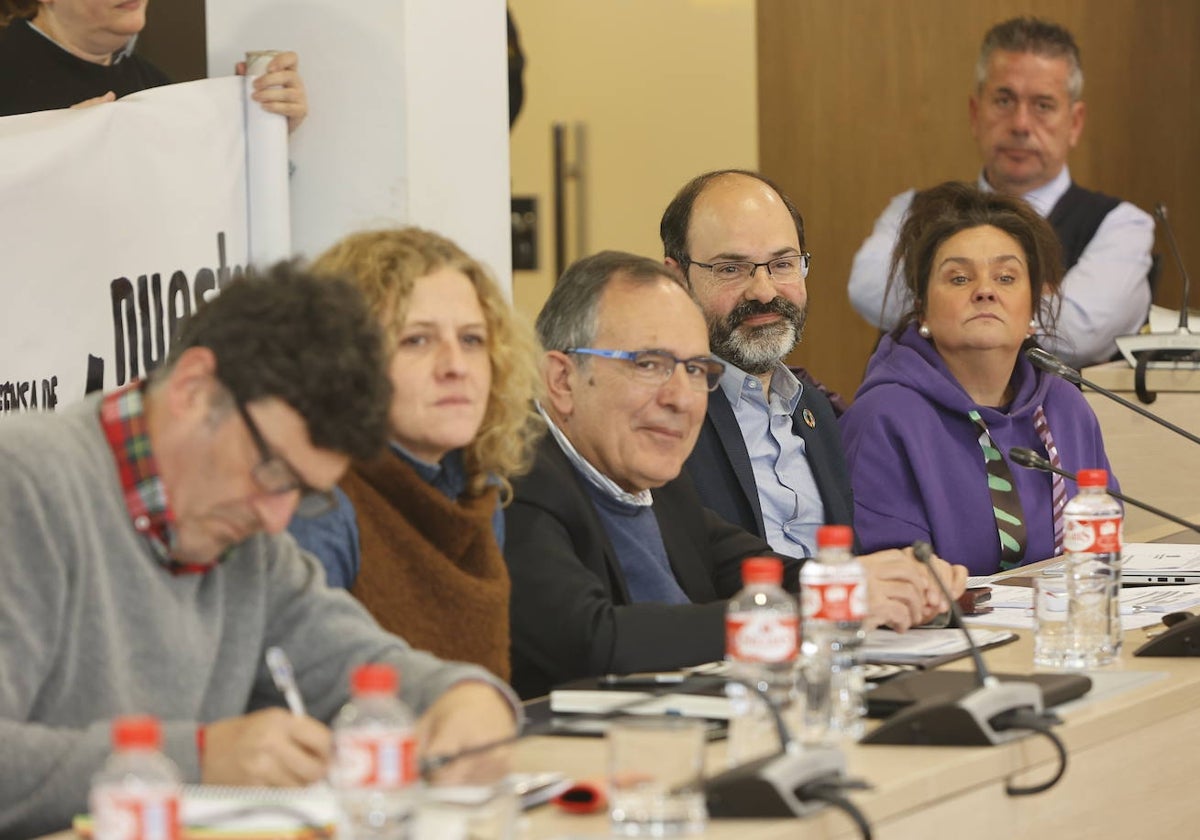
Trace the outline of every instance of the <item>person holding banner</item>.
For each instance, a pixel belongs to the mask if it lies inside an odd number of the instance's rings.
[[[387,662],[402,673],[401,696],[418,711],[418,753],[441,767],[439,782],[492,781],[508,769],[505,750],[464,751],[513,736],[519,711],[512,691],[482,668],[444,661],[383,630],[353,597],[325,585],[321,566],[282,531],[296,510],[314,514],[326,506],[351,457],[367,458],[384,444],[391,393],[377,322],[353,286],[319,279],[284,262],[261,276],[232,283],[188,320],[171,354],[147,381],[87,398],[55,414],[24,414],[0,423],[0,732],[0,837],[31,837],[65,829],[85,807],[89,781],[110,753],[111,719],[128,714],[151,714],[163,721],[164,749],[190,784],[299,786],[324,777],[331,755],[330,721],[350,695],[350,673],[362,662]],[[289,655],[307,714],[289,712],[264,663],[265,650],[275,645]]]
[[[0,0],[0,116],[98,104],[171,82],[162,71],[133,52],[134,41],[145,25],[147,0],[134,0],[119,4],[89,0]],[[264,74],[256,79],[253,97],[268,112],[286,116],[290,132],[295,130],[307,115],[306,91],[298,70],[298,56],[292,52],[283,52],[273,58]],[[237,73],[245,73],[245,66],[239,62]]]
[[[528,470],[534,441],[546,430],[532,402],[539,392],[538,355],[532,329],[518,320],[488,271],[453,242],[433,232],[409,227],[358,232],[341,240],[316,260],[312,270],[348,278],[363,292],[394,346],[390,374],[394,390],[389,416],[389,450],[370,460],[355,462],[338,488],[339,507],[321,518],[293,518],[291,533],[323,563],[329,585],[348,588],[386,629],[439,656],[480,664],[504,679],[510,678],[509,577],[502,553],[504,523],[500,501],[511,497],[511,478]]]

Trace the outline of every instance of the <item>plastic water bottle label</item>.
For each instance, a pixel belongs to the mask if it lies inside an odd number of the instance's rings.
[[[340,787],[379,789],[399,789],[417,780],[416,745],[412,731],[364,730],[340,732],[335,735],[336,771]]]
[[[142,790],[135,793],[118,787],[94,789],[91,799],[90,808],[94,823],[94,840],[178,840],[180,836],[178,794],[173,788],[160,791]]]
[[[726,616],[727,655],[733,660],[750,662],[777,663],[793,659],[797,654],[799,621],[796,616],[787,616],[749,613]]]
[[[866,605],[865,601],[866,587],[859,582],[845,581],[823,583],[807,583],[802,586],[802,610],[805,618],[810,619],[839,622],[864,620],[866,612]]]
[[[1064,524],[1064,547],[1067,551],[1081,553],[1116,554],[1121,551],[1122,535],[1122,517],[1084,517],[1068,516]]]

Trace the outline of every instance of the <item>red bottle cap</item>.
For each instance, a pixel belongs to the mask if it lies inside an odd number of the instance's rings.
[[[781,585],[783,578],[783,566],[780,559],[768,557],[755,557],[742,560],[742,579],[744,585],[767,583]]]
[[[150,716],[128,716],[116,718],[112,723],[112,743],[118,749],[126,749],[137,748],[157,750],[161,745],[161,729],[157,718]]]
[[[376,693],[384,693],[395,694],[398,683],[397,673],[392,666],[375,663],[361,665],[353,672],[351,686],[353,694]]]
[[[1107,488],[1107,483],[1108,475],[1106,470],[1100,469],[1083,469],[1078,471],[1077,476],[1077,485],[1080,487],[1096,487]]]
[[[828,525],[817,528],[817,543],[819,548],[851,548],[853,544],[853,535],[852,530],[849,526],[841,525]]]

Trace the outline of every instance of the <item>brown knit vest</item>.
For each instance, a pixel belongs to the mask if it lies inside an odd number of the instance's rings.
[[[509,575],[491,526],[499,491],[490,487],[483,495],[452,500],[426,482],[402,458],[390,453],[369,462],[356,462],[341,484],[355,507],[360,536],[361,568],[351,591],[385,629],[400,636],[416,648],[426,650],[440,657],[479,664],[506,680],[510,680]]]

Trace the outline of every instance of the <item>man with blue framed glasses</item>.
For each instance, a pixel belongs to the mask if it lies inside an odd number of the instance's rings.
[[[677,668],[723,657],[725,600],[740,588],[740,560],[770,552],[768,544],[704,510],[688,478],[679,476],[704,418],[709,393],[720,378],[725,366],[709,354],[706,327],[697,303],[674,271],[650,259],[609,251],[574,263],[557,283],[537,320],[538,334],[545,348],[543,371],[546,395],[541,406],[551,432],[540,444],[532,471],[514,482],[514,499],[506,510],[505,556],[512,582],[511,611],[513,685],[522,697],[541,696],[553,685],[588,675]],[[797,562],[789,561],[789,581],[795,589]]]

